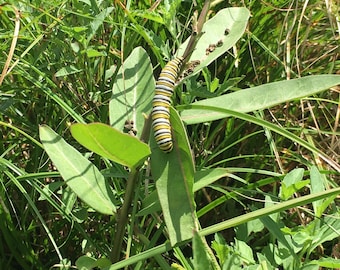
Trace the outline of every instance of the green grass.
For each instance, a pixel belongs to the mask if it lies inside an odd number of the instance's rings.
[[[204,1],[198,1],[198,7],[193,7],[191,1],[164,1],[152,8],[149,1],[56,1],[10,1],[0,6],[0,67],[8,66],[0,79],[0,268],[13,269],[169,269],[340,269],[339,250],[340,223],[339,218],[339,114],[339,49],[338,6],[326,6],[326,1],[293,2],[275,1],[271,3],[248,1],[246,7],[252,16],[248,20],[247,9],[235,9],[214,26],[206,22],[203,37],[198,41],[191,60],[201,60],[193,73],[180,81],[173,97],[171,116],[175,146],[170,154],[161,153],[154,141],[146,115],[150,113],[155,80],[167,61],[185,49],[184,41],[191,35],[191,21],[195,10],[201,11]],[[208,18],[218,19],[218,12],[228,7],[241,7],[239,1],[212,1]],[[126,135],[126,120],[133,120],[137,138]],[[220,40],[222,44],[207,55],[206,48]]]

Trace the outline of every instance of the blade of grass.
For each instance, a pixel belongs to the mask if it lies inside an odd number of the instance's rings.
[[[206,228],[200,230],[200,235],[206,236],[247,222],[255,219],[292,208],[311,203],[314,201],[329,197],[335,195],[340,194],[340,188],[336,188],[322,192],[308,195],[287,201],[265,208],[254,211],[234,218]],[[112,265],[105,270],[110,270],[119,269],[127,266],[137,262],[141,260],[145,260],[154,256],[171,250],[171,245],[167,241],[167,243],[160,245],[146,251],[140,253],[127,259]],[[190,241],[185,241],[177,245],[184,245]]]
[[[191,104],[193,105],[184,105],[179,107],[184,108],[199,110],[213,111],[214,112],[223,114],[233,116],[246,121],[251,122],[260,126],[263,126],[299,144],[312,152],[317,154],[334,169],[338,172],[340,172],[340,165],[335,162],[319,149],[311,145],[306,141],[297,136],[289,131],[283,128],[262,119],[243,113],[221,108],[219,107],[201,105],[197,105]]]

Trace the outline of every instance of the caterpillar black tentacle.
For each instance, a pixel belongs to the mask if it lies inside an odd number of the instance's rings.
[[[170,117],[169,106],[170,108],[171,99],[178,76],[183,63],[183,57],[177,57],[166,64],[166,65],[161,72],[156,83],[155,95],[152,103],[153,107],[152,112],[152,124],[154,132],[155,139],[160,149],[167,153],[171,152],[173,148],[173,144],[171,130]]]

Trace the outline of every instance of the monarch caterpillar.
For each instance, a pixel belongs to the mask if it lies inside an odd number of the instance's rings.
[[[178,77],[181,67],[183,63],[183,57],[177,57],[167,63],[161,72],[156,83],[155,95],[152,102],[153,107],[151,115],[152,115],[152,124],[154,132],[155,139],[160,149],[167,153],[171,152],[173,148],[173,144],[171,132],[170,117],[170,113],[169,109],[171,101],[171,97],[173,93],[176,81]]]

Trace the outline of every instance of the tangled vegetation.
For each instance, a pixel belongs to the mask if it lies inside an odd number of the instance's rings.
[[[250,1],[246,2],[214,0],[210,2],[207,18],[191,56],[181,73],[173,95],[170,120],[174,139],[174,149],[168,155],[157,148],[148,115],[151,111],[156,79],[166,62],[182,54],[186,47],[186,41],[192,34],[205,1],[160,1],[18,0],[0,4],[1,67],[0,86],[0,267],[7,269],[203,269],[340,269],[339,157],[340,81],[339,39],[340,31],[339,7],[331,1]]]

